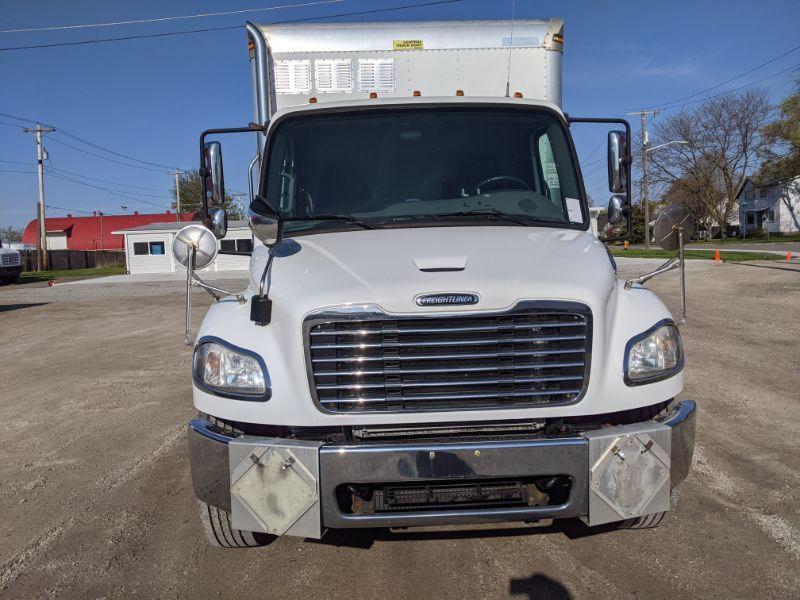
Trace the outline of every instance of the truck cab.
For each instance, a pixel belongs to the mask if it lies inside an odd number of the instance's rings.
[[[210,542],[227,548],[264,545],[281,535],[321,538],[327,529],[412,526],[580,518],[590,526],[612,523],[634,528],[656,526],[670,509],[670,492],[688,473],[694,445],[695,402],[682,399],[684,357],[679,328],[657,296],[640,285],[625,285],[608,250],[591,231],[589,206],[570,130],[584,120],[625,126],[609,133],[609,221],[625,222],[630,208],[630,128],[623,120],[571,118],[560,109],[563,22],[551,21],[479,22],[247,26],[256,95],[256,120],[250,127],[206,131],[201,138],[201,171],[206,189],[208,229],[192,225],[176,238],[175,255],[187,268],[187,303],[194,284],[217,296],[193,340],[193,402],[200,414],[188,427],[190,464],[202,522]],[[209,137],[249,131],[257,139],[250,221],[256,243],[251,258],[247,291],[230,294],[206,284],[192,272],[216,252],[210,236],[224,236],[225,216],[213,203],[224,198],[221,145]]]
[[[4,246],[0,238],[0,281],[7,284],[14,283],[18,280],[22,270],[21,254],[17,251]]]

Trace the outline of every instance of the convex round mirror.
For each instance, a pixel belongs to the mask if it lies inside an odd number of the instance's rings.
[[[184,267],[188,267],[190,259],[194,253],[193,269],[203,269],[212,263],[216,258],[218,251],[217,240],[211,230],[201,225],[193,224],[183,228],[176,234],[172,246],[172,254],[176,261]]]
[[[686,207],[682,205],[671,205],[662,211],[656,219],[653,229],[653,234],[656,242],[665,250],[671,251],[679,248],[679,239],[678,228],[682,228],[684,243],[691,239],[695,232],[696,228],[696,222]]]

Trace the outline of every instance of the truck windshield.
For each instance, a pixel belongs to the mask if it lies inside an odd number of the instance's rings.
[[[278,124],[270,139],[264,194],[269,205],[287,219],[286,231],[296,233],[321,229],[500,224],[585,228],[587,217],[566,132],[558,117],[545,109],[449,108],[411,108],[324,113],[289,117]]]

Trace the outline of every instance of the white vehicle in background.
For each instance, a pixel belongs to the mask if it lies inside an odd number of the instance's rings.
[[[624,129],[609,132],[609,222],[630,221],[630,126],[622,119],[573,119],[561,111],[562,20],[504,22],[442,22],[265,26],[247,25],[255,84],[256,122],[243,128],[207,130],[200,138],[206,204],[224,199],[221,145],[208,137],[241,132],[256,133],[258,151],[250,167],[259,174],[250,205],[250,224],[257,243],[251,257],[249,288],[234,295],[204,283],[195,271],[213,261],[228,221],[223,210],[204,207],[207,227],[189,225],[176,237],[173,254],[187,269],[187,341],[193,342],[193,401],[201,416],[189,423],[189,453],[194,486],[208,540],[225,547],[262,546],[281,534],[320,538],[327,529],[410,526],[580,518],[590,526],[612,523],[634,528],[656,526],[670,507],[670,490],[687,476],[694,446],[695,402],[676,399],[683,389],[683,347],[678,329],[665,305],[638,280],[623,282],[607,249],[590,231],[590,212],[569,128],[580,122],[611,123]],[[192,341],[189,336],[191,286],[203,287],[217,298]]]
[[[3,241],[0,239],[0,281],[7,284],[14,283],[18,280],[22,270],[21,254],[17,251],[4,246]]]

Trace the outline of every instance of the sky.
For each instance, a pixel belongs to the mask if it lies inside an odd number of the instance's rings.
[[[66,26],[270,7],[275,9],[233,15],[92,28],[0,33],[0,114],[0,139],[0,226],[22,227],[35,216],[38,190],[35,168],[36,148],[32,135],[20,130],[32,119],[56,126],[61,131],[44,136],[51,168],[45,183],[48,216],[80,215],[99,209],[106,213],[161,212],[170,207],[171,168],[198,168],[198,136],[205,128],[242,126],[253,120],[252,93],[244,23],[247,19],[262,23],[419,4],[427,0],[198,0],[70,0],[0,0],[0,30]],[[662,106],[720,83],[800,45],[800,1],[714,2],[702,0],[663,2],[597,0],[590,2],[516,0],[516,18],[565,18],[563,110],[574,116],[615,117],[647,107]],[[324,21],[506,19],[512,16],[512,0],[465,0],[451,3],[320,20]],[[605,204],[608,196],[604,162],[605,131],[597,126],[572,126],[589,194],[596,204]],[[230,136],[224,141],[225,179],[229,192],[246,192],[246,167],[254,151],[254,141]],[[230,30],[94,44],[15,50],[5,48],[228,26]],[[713,94],[755,82],[800,63],[800,49],[709,93]],[[791,71],[760,82],[776,104],[792,90]],[[652,119],[656,122],[678,109],[668,109]],[[637,137],[638,117],[630,117]],[[86,141],[117,153],[109,154]]]

